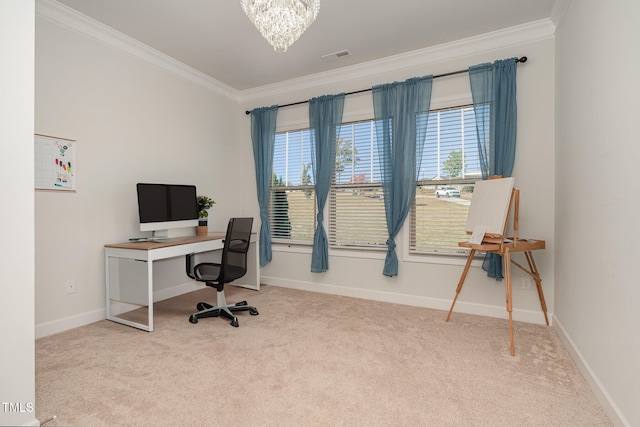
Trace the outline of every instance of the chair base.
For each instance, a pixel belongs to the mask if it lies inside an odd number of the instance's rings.
[[[217,305],[212,305],[205,302],[199,302],[196,306],[198,311],[189,317],[189,323],[197,324],[199,319],[213,317],[224,317],[230,320],[231,326],[238,327],[239,325],[237,317],[232,313],[236,312],[249,311],[250,314],[255,316],[259,314],[258,310],[254,307],[248,305],[246,301],[242,301],[231,305],[228,305],[225,300],[224,291],[217,291]]]

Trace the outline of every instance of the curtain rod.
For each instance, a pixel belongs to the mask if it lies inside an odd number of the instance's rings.
[[[432,76],[434,79],[437,78],[450,76],[469,72],[467,68],[464,70],[459,70],[442,74]],[[309,100],[305,100],[278,106],[278,108],[282,108],[287,107],[304,104],[309,102]],[[372,91],[372,87],[367,89],[364,89],[345,93],[345,96],[367,92]],[[515,63],[522,63],[526,62],[528,58],[524,56],[517,59]],[[250,115],[251,111],[245,111],[246,115]]]

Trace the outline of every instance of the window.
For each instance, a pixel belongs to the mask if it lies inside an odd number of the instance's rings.
[[[464,228],[475,181],[481,179],[474,111],[472,106],[430,111],[424,149],[421,158],[421,167],[414,202],[407,221],[410,228],[409,249],[410,254],[450,254],[467,253],[458,249],[458,241],[469,240]],[[374,120],[342,124],[338,130],[337,152],[334,176],[327,203],[329,214],[324,219],[331,248],[385,249],[388,236],[380,170],[376,146]],[[317,213],[311,164],[310,129],[278,133],[275,140],[273,174],[270,202],[272,241],[312,245]]]
[[[274,242],[283,242],[307,244],[312,244],[315,228],[316,210],[315,193],[311,163],[310,140],[310,132],[309,129],[275,134],[273,172],[270,193],[269,209],[271,228],[271,235]]]
[[[380,170],[378,162],[373,120],[344,124],[339,128],[334,179],[329,198],[330,218],[328,229],[330,248],[386,248],[386,241],[388,237]]]
[[[325,221],[330,248],[386,248],[387,232],[380,174],[376,153],[373,120],[360,122],[344,124],[338,129],[337,151],[333,182],[328,199],[329,214]],[[313,244],[317,210],[311,162],[310,141],[310,129],[277,133],[274,148],[273,180],[271,185],[270,206],[271,235],[274,242],[285,242],[303,244]]]
[[[467,253],[458,249],[458,242],[469,239],[464,228],[473,191],[473,183],[481,178],[481,173],[478,152],[474,110],[472,105],[430,112],[427,135],[422,160],[422,165],[413,206],[409,218],[410,233],[409,252],[416,254],[450,254]]]

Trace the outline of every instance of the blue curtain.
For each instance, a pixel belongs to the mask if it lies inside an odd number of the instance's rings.
[[[478,145],[483,179],[496,175],[511,176],[515,158],[517,119],[516,88],[516,71],[517,57],[469,67],[470,84],[472,93],[478,138]],[[483,263],[483,269],[488,272],[488,276],[501,280],[503,276],[502,256],[494,254],[487,254]]]
[[[328,241],[323,222],[323,213],[333,176],[336,156],[337,130],[342,121],[345,94],[327,95],[309,100],[309,119],[311,131],[310,135],[312,163],[318,212],[317,217],[317,225],[314,236],[311,267],[311,272],[324,272],[328,270]]]
[[[259,248],[260,266],[264,266],[270,262],[272,258],[271,243],[271,232],[268,209],[269,201],[269,191],[272,175],[273,157],[278,106],[274,105],[270,107],[257,108],[251,111],[251,133],[253,148],[255,166],[257,190],[257,194],[260,211],[261,226],[259,237]]]
[[[426,133],[426,126],[417,126],[418,120],[427,119],[430,105],[432,82],[432,75],[389,84],[380,85],[372,87],[374,108],[376,139],[381,172],[387,228],[389,235],[386,243],[388,248],[383,271],[385,276],[396,276],[398,272],[398,262],[395,239],[409,211],[415,194]]]

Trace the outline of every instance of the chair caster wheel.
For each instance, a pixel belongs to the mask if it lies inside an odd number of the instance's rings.
[[[247,305],[247,301],[241,301],[239,302],[238,302],[234,305],[237,306],[245,306]]]
[[[234,317],[231,322],[231,326],[235,327],[239,327],[239,323],[237,317]]]
[[[253,309],[249,310],[250,315],[253,315],[254,316],[259,314],[258,310],[256,309]]]
[[[193,324],[197,324],[198,323],[198,319],[197,318],[195,315],[191,315],[189,318],[189,322]]]

